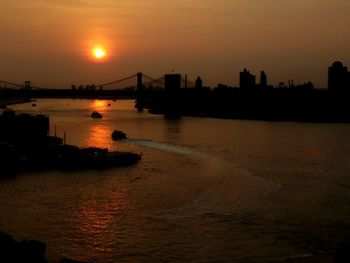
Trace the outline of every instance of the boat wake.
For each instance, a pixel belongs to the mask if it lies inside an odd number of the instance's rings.
[[[202,153],[194,148],[192,148],[189,146],[184,146],[171,144],[167,143],[155,142],[150,140],[134,139],[129,139],[125,141],[129,143],[130,143],[149,148],[155,149],[166,152],[184,155],[204,155],[204,153]]]
[[[270,186],[262,193],[265,195],[281,190],[282,185],[274,182],[265,178],[258,176],[252,171],[247,168],[240,165],[240,164],[233,162],[212,154],[203,152],[196,148],[186,145],[176,145],[168,143],[156,142],[151,140],[137,139],[126,139],[125,142],[137,145],[162,151],[175,154],[184,155],[189,155],[197,157],[200,159],[205,159],[208,164],[212,164],[216,167],[231,167],[231,169],[237,169],[243,170],[245,175],[262,181],[263,182],[268,184]]]

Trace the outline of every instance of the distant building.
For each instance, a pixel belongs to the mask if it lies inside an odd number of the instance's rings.
[[[230,87],[228,85],[220,83],[218,83],[217,89],[227,89]]]
[[[314,89],[314,85],[309,81],[309,82],[302,84],[294,86],[293,87],[294,89],[302,91],[310,91]]]
[[[333,63],[331,67],[329,67],[328,72],[328,89],[335,92],[342,92],[350,90],[350,72],[348,72],[348,69],[340,62],[338,61]]]
[[[263,87],[267,87],[267,76],[265,72],[263,71],[261,71],[260,78],[260,86]]]
[[[241,89],[245,89],[254,88],[256,85],[256,77],[250,73],[247,69],[244,69],[244,71],[240,72],[240,87]]]
[[[198,76],[195,82],[195,87],[198,88],[202,88],[203,87],[203,83],[201,78]]]

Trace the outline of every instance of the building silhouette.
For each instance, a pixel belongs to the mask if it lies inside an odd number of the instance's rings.
[[[181,116],[180,109],[181,101],[180,103],[181,91],[181,74],[168,74],[164,75],[164,111],[165,117],[170,118],[178,118]]]
[[[203,83],[201,78],[198,76],[195,82],[195,87],[198,88],[202,88],[203,87]]]
[[[332,66],[328,68],[328,89],[333,92],[346,92],[350,87],[350,73],[347,68],[347,67],[342,64],[341,62],[337,61],[332,64]]]
[[[164,76],[164,84],[165,84],[164,88],[165,92],[171,92],[169,93],[175,92],[179,90],[180,90],[181,86],[181,74],[167,74],[165,75]]]
[[[267,76],[265,72],[263,71],[261,71],[260,78],[260,86],[264,88],[268,87],[267,86]]]
[[[244,69],[244,71],[240,72],[240,88],[243,89],[250,89],[255,87],[256,85],[256,77],[250,73],[247,69]]]

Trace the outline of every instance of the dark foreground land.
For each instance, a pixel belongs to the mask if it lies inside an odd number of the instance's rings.
[[[2,98],[1,100],[0,98],[0,109],[4,109],[8,106],[10,105],[22,103],[26,103],[31,102],[31,99],[29,98],[5,98],[7,99]]]
[[[47,263],[46,254],[46,244],[40,241],[34,240],[29,240],[17,241],[11,236],[5,233],[0,232],[0,262],[5,263]],[[84,263],[82,262],[65,258],[62,258],[58,263]]]
[[[46,243],[36,240],[29,240],[17,241],[11,236],[5,233],[0,232],[0,262],[5,263],[48,263],[46,256]],[[298,263],[296,262],[303,263],[329,263],[333,262],[338,263],[346,263],[350,262],[350,241],[349,239],[340,243],[332,253],[331,255],[316,254],[314,255],[305,255],[301,257],[297,257],[295,258],[291,257],[284,260],[281,262]],[[82,261],[78,261],[73,259],[63,258],[58,263],[83,263]]]

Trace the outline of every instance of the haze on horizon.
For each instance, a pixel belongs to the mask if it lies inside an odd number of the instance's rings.
[[[231,85],[238,85],[239,70],[246,68],[258,76],[261,69],[267,72],[270,84],[276,85],[280,81],[288,82],[291,78],[297,83],[303,83],[310,80],[318,87],[326,87],[327,75],[327,67],[335,60],[340,60],[350,67],[350,15],[350,0],[295,0],[291,1],[269,0],[203,0],[199,1],[181,0],[133,0],[126,1],[104,0],[22,0],[10,1],[0,0],[2,9],[0,21],[1,42],[0,57],[0,79],[19,83],[31,79],[33,86],[69,88],[71,84],[99,84],[125,77],[139,71],[154,77],[158,77],[173,70],[183,74],[187,73],[190,79],[195,79],[199,74],[203,79],[205,85],[214,86],[220,83]],[[104,46],[107,52],[105,61],[98,63],[91,58],[91,50],[95,44]]]

